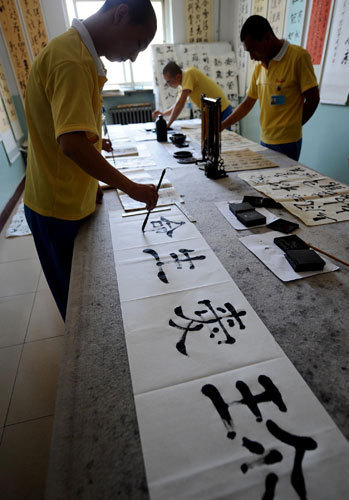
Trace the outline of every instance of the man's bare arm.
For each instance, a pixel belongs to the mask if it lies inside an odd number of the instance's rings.
[[[314,113],[319,103],[320,99],[319,90],[318,86],[311,88],[306,91],[302,94],[304,99],[303,111],[302,118],[302,125],[304,125],[311,117]]]
[[[179,115],[184,107],[188,97],[190,95],[191,91],[191,90],[186,89],[182,91],[180,96],[174,106],[170,117],[168,123],[168,128],[169,128]]]
[[[168,116],[172,111],[175,105],[175,104],[170,107],[170,108],[163,112],[159,110],[154,110],[152,114],[153,118],[154,119],[158,117],[160,115],[164,116]]]
[[[58,141],[63,153],[73,161],[83,170],[91,176],[113,187],[120,189],[136,200],[145,203],[148,210],[152,210],[156,205],[158,197],[155,186],[139,184],[134,182],[129,179],[108,163],[87,138],[84,132],[74,132],[61,135],[58,139]]]
[[[226,118],[222,123],[221,126],[221,130],[223,130],[233,124],[239,121],[247,115],[253,107],[256,101],[256,99],[252,99],[251,97],[247,96],[246,96],[239,106],[235,109],[233,113]]]

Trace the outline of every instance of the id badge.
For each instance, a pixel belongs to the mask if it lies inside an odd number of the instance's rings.
[[[270,98],[270,104],[273,105],[281,105],[285,104],[285,95],[271,95]]]

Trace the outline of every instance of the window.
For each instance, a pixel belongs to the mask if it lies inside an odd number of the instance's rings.
[[[157,19],[157,31],[153,40],[146,50],[140,53],[134,63],[127,61],[120,63],[112,63],[103,57],[101,58],[107,70],[108,81],[103,88],[109,90],[119,87],[136,89],[137,88],[151,87],[153,84],[153,75],[151,59],[151,44],[163,43],[165,41],[164,24],[164,4],[163,0],[151,0]],[[66,0],[67,11],[70,23],[72,22],[73,18],[85,19],[100,9],[105,1],[87,0]]]

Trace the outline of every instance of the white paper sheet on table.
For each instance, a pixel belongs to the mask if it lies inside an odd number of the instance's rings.
[[[240,201],[233,200],[235,201],[214,202],[218,209],[231,225],[237,230],[246,230],[258,227],[265,227],[265,225],[270,223],[279,218],[264,208],[259,207],[255,210],[266,217],[266,224],[262,225],[247,227],[240,222],[233,213],[229,210],[229,203],[241,203],[241,199]]]
[[[349,484],[347,471],[349,466],[347,442],[287,358],[283,357],[246,366],[240,369],[226,372],[138,395],[135,399],[148,482],[152,500],[227,499],[241,500],[262,498],[265,491],[266,477],[271,473],[277,475],[277,481],[274,500],[295,500],[299,498],[322,500],[344,500]],[[237,382],[246,384],[253,395],[263,393],[263,387],[257,379],[265,376],[277,386],[287,410],[283,412],[271,401],[259,405],[262,421],[258,422],[248,407],[241,403],[241,393],[236,386]],[[312,449],[305,451],[302,463],[305,493],[303,497],[298,496],[291,482],[291,474],[295,460],[295,448],[274,436],[275,426],[291,435],[306,438]],[[222,420],[211,401],[202,392],[205,386],[214,386],[221,396],[231,417],[230,425]],[[263,465],[263,459],[272,449],[280,454],[280,461],[271,465]],[[263,446],[263,453],[257,455],[248,450],[247,439]],[[237,433],[233,439],[226,438],[229,431]],[[249,470],[243,474],[241,469],[245,463]]]
[[[115,167],[120,170],[133,169],[137,168],[141,168],[149,170],[154,169],[159,169],[159,166],[155,163],[153,159],[149,157],[142,157],[136,156],[138,157],[127,157],[115,159],[109,158],[106,160]]]
[[[150,174],[143,169],[136,169],[132,170],[128,170],[124,172],[125,176],[134,182],[142,184],[153,184],[157,187],[158,180],[153,178]],[[166,178],[164,178],[161,183],[160,189],[173,187],[170,180]],[[119,195],[125,194],[123,191],[118,189],[117,191]]]
[[[158,194],[159,196],[157,204],[158,207],[163,206],[169,205],[173,204],[177,202],[182,202],[181,198],[173,186],[168,188],[163,188],[159,189]],[[119,197],[121,203],[125,211],[135,210],[140,209],[144,209],[145,203],[136,200],[130,197],[126,194],[120,194]]]
[[[287,260],[283,251],[273,242],[274,238],[282,236],[284,235],[276,231],[271,231],[266,233],[256,235],[252,235],[240,238],[240,242],[242,243],[253,253],[280,279],[285,282],[305,278],[313,275],[325,273],[338,270],[338,266],[334,265],[322,255],[319,256],[326,262],[324,269],[321,271],[295,272]]]

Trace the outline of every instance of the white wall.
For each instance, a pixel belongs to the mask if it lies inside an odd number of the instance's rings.
[[[45,22],[49,40],[57,36],[66,31],[68,24],[69,26],[68,18],[66,14],[65,1],[63,0],[41,0],[40,2]]]

